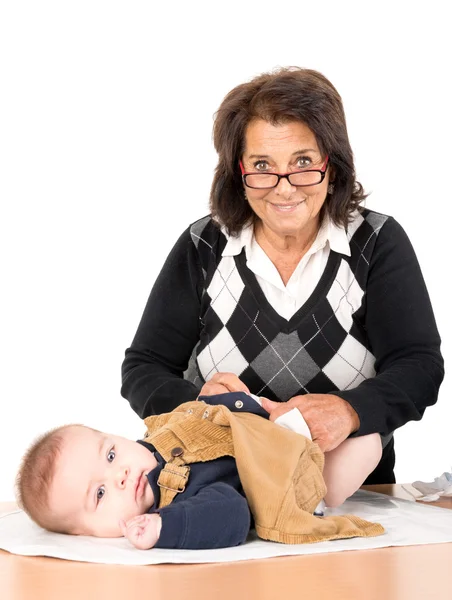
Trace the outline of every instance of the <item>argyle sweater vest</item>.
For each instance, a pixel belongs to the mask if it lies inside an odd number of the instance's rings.
[[[324,272],[309,299],[288,321],[279,315],[267,301],[252,271],[247,268],[245,249],[237,256],[221,256],[228,239],[208,216],[191,225],[190,233],[198,252],[204,278],[200,317],[201,333],[195,352],[197,373],[188,377],[197,385],[208,380],[217,372],[234,372],[255,394],[285,402],[295,395],[309,393],[324,393],[351,389],[375,375],[375,362],[363,322],[366,298],[365,292],[370,261],[379,232],[388,217],[370,210],[355,213],[347,231],[352,256],[347,256],[331,251]]]

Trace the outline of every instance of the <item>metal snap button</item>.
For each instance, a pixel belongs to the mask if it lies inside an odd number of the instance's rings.
[[[207,410],[205,410],[203,414],[203,417],[201,418],[207,418],[209,415],[209,411]]]
[[[183,449],[180,447],[176,447],[171,450],[171,456],[173,457],[177,457],[183,455]]]
[[[239,400],[235,402],[235,406],[236,408],[241,409],[243,406],[243,402]]]
[[[193,408],[192,410],[191,408],[187,410],[188,415],[189,414],[192,414],[193,412]]]

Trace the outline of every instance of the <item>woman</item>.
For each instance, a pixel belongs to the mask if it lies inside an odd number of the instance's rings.
[[[420,420],[426,407],[435,403],[444,372],[438,333],[430,301],[414,251],[404,231],[393,218],[360,207],[365,197],[361,183],[357,182],[341,99],[335,88],[323,75],[312,70],[289,68],[258,77],[233,89],[221,103],[214,126],[214,142],[219,158],[211,192],[211,215],[194,223],[182,235],[169,256],[155,284],[131,347],[125,352],[122,393],[141,417],[168,411],[199,395],[243,390],[267,398],[263,405],[273,420],[296,407],[301,412],[314,439],[326,454],[325,480],[333,469],[346,475],[351,461],[361,463],[343,495],[344,499],[362,483],[394,483],[394,430],[410,420]]]

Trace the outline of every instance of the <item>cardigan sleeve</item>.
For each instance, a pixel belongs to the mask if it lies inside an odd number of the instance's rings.
[[[348,401],[358,414],[360,421],[359,430],[352,435],[357,436],[377,432],[385,436],[411,420],[420,420],[427,406],[432,405],[437,401],[438,393],[444,374],[443,361],[440,350],[440,338],[425,283],[413,248],[404,230],[394,219],[389,218],[380,231],[370,265],[365,301],[364,324],[376,362],[376,376],[363,382],[354,389],[332,393]]]
[[[162,526],[159,539],[155,546],[156,548],[201,549],[210,549],[237,546],[246,540],[250,527],[251,521],[250,512],[246,499],[234,487],[222,482],[217,482],[203,488],[195,495],[185,500],[174,502],[158,511],[162,519]]]
[[[132,344],[126,351],[122,367],[122,384],[121,393],[129,402],[134,411],[142,418],[154,414],[169,412],[182,403],[196,398],[200,390],[193,384],[183,378],[183,373],[186,369],[193,350],[199,339],[199,316],[203,277],[197,252],[188,228],[181,236],[170,253],[153,287]]]

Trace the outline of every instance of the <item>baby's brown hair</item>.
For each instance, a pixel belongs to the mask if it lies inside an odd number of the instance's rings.
[[[80,425],[65,425],[53,429],[43,434],[34,441],[23,456],[16,480],[16,496],[19,506],[29,515],[32,520],[42,527],[55,532],[68,533],[68,529],[64,524],[56,522],[49,508],[49,497],[50,489],[55,473],[57,461],[61,454],[65,441],[65,433],[69,429]]]

